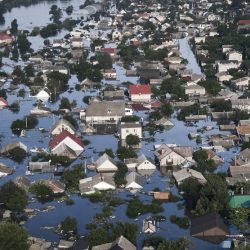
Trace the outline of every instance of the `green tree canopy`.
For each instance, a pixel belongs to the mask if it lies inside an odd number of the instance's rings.
[[[27,250],[31,247],[30,246],[28,242],[28,235],[27,231],[22,228],[18,225],[14,223],[5,222],[7,223],[1,222],[0,225],[0,250],[8,250],[6,249],[13,250]]]
[[[8,209],[15,212],[22,212],[28,203],[28,199],[24,190],[21,189],[12,182],[10,181],[0,187],[0,198],[1,202],[3,202],[7,209]]]

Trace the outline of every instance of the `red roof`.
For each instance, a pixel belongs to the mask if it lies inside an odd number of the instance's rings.
[[[58,144],[62,142],[65,138],[69,137],[78,144],[83,147],[84,147],[84,145],[81,139],[75,136],[68,131],[67,130],[63,130],[62,132],[51,140],[50,139],[49,146],[52,148],[56,147]]]
[[[135,85],[130,85],[129,87],[129,91],[131,95],[134,94],[151,94],[151,86],[149,85],[142,85],[139,84]]]
[[[104,47],[103,52],[105,52],[109,54],[115,54],[116,50],[115,48],[105,48]]]
[[[238,24],[241,25],[250,25],[250,20],[239,20]]]
[[[2,41],[11,39],[13,38],[9,35],[5,33],[0,33],[0,40],[2,40]]]
[[[0,97],[0,102],[1,102],[7,106],[8,104],[7,100],[6,100],[2,97]]]
[[[156,101],[151,103],[151,108],[159,108],[161,106],[161,102],[160,101]]]

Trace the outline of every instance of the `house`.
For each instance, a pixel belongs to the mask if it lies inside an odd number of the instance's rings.
[[[29,237],[28,240],[28,244],[29,242],[30,246],[29,250],[49,250],[51,248],[52,244],[52,243],[44,239],[40,238],[33,237]]]
[[[2,97],[0,97],[0,109],[2,109],[8,106],[8,104],[7,100],[6,100]]]
[[[140,123],[138,122],[121,122],[119,126],[119,131],[120,139],[122,140],[126,140],[127,136],[130,135],[135,135],[139,137],[141,140],[142,136],[142,127]]]
[[[245,179],[245,181],[250,180],[250,164],[248,163],[243,164],[245,165],[235,166],[230,166],[228,169],[229,174],[231,177],[236,178],[240,177],[241,180]]]
[[[227,60],[231,61],[235,61],[242,62],[242,54],[239,52],[232,50],[228,52],[227,53]]]
[[[37,172],[50,173],[56,172],[57,168],[57,167],[50,164],[50,161],[46,162],[29,162],[29,163],[28,167],[29,171],[33,172]]]
[[[73,37],[73,39],[72,37],[70,41],[71,43],[71,47],[74,48],[83,48],[83,40],[80,36],[79,38],[77,37]]]
[[[235,60],[231,61],[228,60],[224,61],[220,61],[216,62],[218,70],[219,73],[223,72],[227,72],[230,69],[238,69],[240,67],[241,63],[238,61]]]
[[[16,142],[10,143],[2,147],[0,151],[0,154],[5,154],[9,152],[10,151],[15,148],[19,148],[23,149],[27,154],[28,150],[27,146],[23,144],[24,143],[17,141],[19,142]]]
[[[4,32],[0,32],[0,46],[10,45],[11,44],[13,40],[12,36]]]
[[[65,192],[65,185],[61,182],[57,180],[53,179],[47,179],[49,180],[45,180],[44,183],[47,186],[52,190],[54,194],[61,194]]]
[[[115,48],[103,48],[102,47],[101,52],[107,53],[112,57],[110,58],[115,58],[117,53],[117,52]]]
[[[103,95],[103,99],[107,101],[124,101],[124,91],[122,90],[113,90],[115,91],[104,90]]]
[[[62,47],[62,48],[66,46],[64,45],[66,45],[64,40],[62,39],[54,39],[52,43],[52,47]]]
[[[39,106],[37,106],[30,110],[30,114],[32,115],[41,116],[47,116],[51,114],[52,113],[50,108],[41,106],[40,104]]]
[[[54,138],[50,140],[49,145],[51,149],[51,153],[57,155],[70,157],[68,158],[75,158],[79,156],[84,150],[84,145],[81,139],[72,134],[66,130],[63,130],[60,134],[54,137]]]
[[[141,176],[137,173],[133,171],[131,172],[126,176],[126,180],[127,182],[125,188],[131,191],[131,192],[135,192],[142,189],[143,188],[142,183]]]
[[[138,170],[136,171],[145,170],[155,170],[156,168],[156,167],[152,162],[152,161],[147,158],[143,153],[142,155],[137,158],[137,163],[135,167]]]
[[[72,124],[68,121],[64,119],[61,119],[55,123],[52,127],[50,132],[52,136],[58,135],[64,130],[66,130],[72,134],[75,134],[76,132],[76,130]]]
[[[96,171],[101,173],[106,172],[114,172],[118,170],[116,163],[108,154],[104,153],[103,155],[96,160],[93,164],[93,167],[94,165]]]
[[[43,56],[39,54],[35,55],[29,57],[29,61],[33,63],[40,63],[44,62]]]
[[[60,249],[72,249],[72,248],[74,244],[74,242],[72,241],[62,240],[62,238],[59,242],[58,247]]]
[[[91,124],[102,123],[100,124],[111,123],[118,124],[118,123],[123,116],[125,116],[125,102],[123,101],[118,102],[104,101],[98,101],[94,102],[91,102],[89,106],[86,108],[85,119],[87,124]]]
[[[156,222],[157,221],[145,219],[143,221],[143,225],[142,232],[146,234],[151,234],[156,232],[157,231]]]
[[[173,173],[173,176],[177,184],[179,185],[185,181],[186,180],[190,178],[197,180],[200,184],[205,184],[206,182],[206,180],[203,175],[199,172],[195,170],[187,168],[185,168]]]
[[[243,29],[249,29],[250,27],[250,20],[239,20],[238,23],[238,30]]]
[[[190,232],[191,236],[198,238],[202,240],[208,241],[212,243],[217,244],[221,243],[221,242],[227,237],[225,236],[230,234],[228,226],[224,223],[223,219],[218,213],[214,212],[208,214],[206,214],[202,216],[193,218],[191,220],[191,227]]]
[[[204,87],[197,84],[189,84],[188,86],[188,83],[185,87],[185,94],[191,96],[198,96],[205,95],[206,93],[205,89]]]
[[[154,199],[156,200],[160,200],[165,201],[170,199],[170,197],[171,193],[169,192],[153,192]]]
[[[237,109],[245,111],[249,113],[250,113],[250,99],[246,98],[248,99],[231,99],[232,109]]]
[[[97,175],[79,180],[79,188],[81,195],[86,195],[94,193],[100,191],[115,190],[115,183],[112,175],[102,174],[97,174]]]
[[[110,243],[102,244],[103,245],[94,246],[93,245],[92,250],[136,250],[137,248],[128,240],[123,236],[121,236],[114,241]]]
[[[27,178],[24,176],[17,176],[13,181],[15,185],[16,185],[20,188],[26,192],[28,192],[31,185],[31,181]]]
[[[218,81],[223,83],[224,82],[228,82],[234,77],[232,76],[226,72],[220,72],[222,73],[218,73],[216,74],[217,78]]]
[[[37,100],[43,101],[41,102],[45,102],[49,100],[50,96],[49,90],[47,88],[43,88],[45,89],[40,90],[36,96],[34,96],[38,99]]]
[[[172,121],[165,117],[162,117],[161,119],[154,122],[155,125],[157,126],[172,127],[174,126],[174,123]]]
[[[248,142],[250,141],[250,125],[246,125],[242,126],[237,126],[236,129],[237,134],[243,141]]]
[[[250,81],[250,77],[243,77],[238,79],[232,80],[231,81],[231,82],[235,89],[243,91],[247,89],[248,89],[248,88]]]
[[[129,87],[129,91],[130,97],[132,102],[139,102],[144,103],[142,102],[150,103],[151,99],[151,94],[152,94],[151,90],[151,86],[149,85],[142,85],[136,84],[138,85],[130,85]]]
[[[114,69],[105,69],[104,72],[104,78],[107,80],[116,80],[117,76],[116,70]]]
[[[214,151],[210,150],[206,150],[208,156],[208,160],[212,160],[214,161],[216,165],[220,165],[220,164],[224,163],[224,159],[217,155]]]
[[[238,166],[249,164],[250,160],[250,149],[248,148],[247,148],[243,150],[237,155],[236,156],[234,159],[234,161],[235,165],[239,165]],[[245,171],[241,172],[244,173],[244,172]]]
[[[4,177],[13,173],[14,171],[14,169],[9,167],[2,163],[0,163],[0,178],[3,177]]]
[[[157,159],[159,162],[161,169],[164,168],[169,168],[167,167],[173,168],[179,166],[183,166],[186,164],[193,163],[192,157],[193,151],[192,147],[183,147],[173,146],[169,146],[165,144],[163,144],[158,147],[157,147],[155,151],[155,155]]]

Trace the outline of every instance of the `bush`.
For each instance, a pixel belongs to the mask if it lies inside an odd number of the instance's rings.
[[[10,106],[9,104],[9,109],[14,113],[18,113],[20,109],[20,106],[18,102],[13,102]]]
[[[123,160],[129,158],[136,158],[137,156],[137,155],[133,149],[124,147],[120,147],[117,151],[117,155],[119,158],[119,159]]]
[[[135,218],[139,215],[151,212],[154,213],[158,213],[163,212],[163,208],[158,204],[157,203],[147,204],[143,204],[143,202],[138,199],[136,199],[129,201],[129,202],[126,213],[129,218]]]
[[[25,159],[27,155],[26,151],[21,148],[17,147],[15,148],[11,149],[13,150],[8,151],[8,154],[7,154],[12,160],[17,162],[20,163]]]
[[[76,192],[78,189],[79,184],[79,180],[85,178],[85,175],[83,169],[81,165],[78,165],[74,168],[70,170],[65,170],[62,175],[61,177],[61,181],[65,184],[67,189],[71,192]]]
[[[42,183],[35,183],[30,187],[29,191],[36,196],[37,199],[43,202],[44,202],[48,201],[52,199],[54,194],[53,193],[52,189],[46,185]]]
[[[186,229],[189,227],[189,218],[187,216],[183,217],[178,217],[175,215],[171,215],[170,218],[170,222],[176,224],[181,228]]]
[[[71,234],[76,234],[77,232],[77,222],[75,218],[71,217],[66,217],[61,223],[61,227],[60,227],[62,231],[62,232],[65,236],[69,236]]]

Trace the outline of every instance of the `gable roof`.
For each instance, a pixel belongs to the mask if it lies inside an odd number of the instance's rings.
[[[68,121],[64,119],[61,119],[58,121],[52,126],[51,131],[52,132],[57,126],[61,125],[70,127],[70,129],[74,130],[72,131],[76,131],[76,130],[72,124]]]
[[[3,104],[7,106],[8,104],[7,100],[6,100],[2,97],[0,97],[0,104],[2,101]]]
[[[106,153],[105,153],[100,157],[93,163],[96,167],[97,171],[98,169],[103,163],[104,162],[107,160],[111,162],[115,167],[116,165],[116,170],[117,168],[116,163],[113,158],[112,158]]]
[[[129,92],[131,95],[140,94],[151,94],[151,86],[149,85],[143,85],[138,84],[134,85],[130,85],[129,88]]]
[[[229,230],[227,226],[224,222],[222,218],[218,213],[214,212],[201,216],[197,217],[191,219],[191,225],[190,234],[193,236],[204,238],[210,238],[210,240],[208,239],[206,240],[216,242],[218,243],[221,242],[226,235],[229,234]],[[219,236],[214,229],[215,229],[218,228],[222,230],[222,233],[221,231]],[[205,236],[205,232],[207,231],[210,230],[210,233]]]
[[[63,130],[60,134],[55,137],[49,142],[49,146],[53,149],[54,148],[59,144],[66,138],[69,137],[75,142],[82,147],[84,147],[84,145],[81,139],[73,135],[69,132],[67,130]]]

